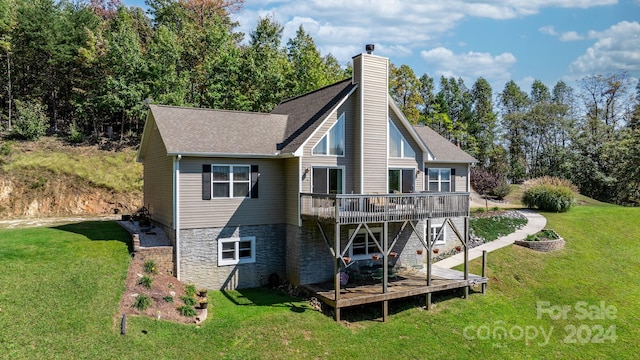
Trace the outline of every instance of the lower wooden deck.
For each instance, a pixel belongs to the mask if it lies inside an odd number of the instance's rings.
[[[383,290],[382,282],[366,282],[355,284],[348,284],[340,289],[337,302],[333,282],[326,282],[301,286],[319,300],[335,309],[365,304],[374,303],[432,293],[451,289],[462,288],[479,284],[486,284],[489,279],[469,273],[468,279],[464,280],[464,273],[460,271],[433,266],[431,285],[427,285],[426,274],[418,271],[400,271],[395,278],[389,279],[386,294]]]

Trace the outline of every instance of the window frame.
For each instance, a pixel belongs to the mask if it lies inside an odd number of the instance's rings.
[[[416,159],[418,153],[411,146],[402,133],[389,117],[388,122],[388,139],[387,154],[388,158],[405,159]],[[392,131],[397,132],[400,138],[400,156],[392,156],[390,146],[391,148],[391,143],[390,139],[391,137]],[[405,148],[410,149],[413,153],[412,157],[406,153]]]
[[[435,223],[431,222],[431,227],[428,239],[426,232],[428,227],[424,226],[424,232],[423,237],[426,238],[430,241],[433,239],[431,238],[436,236],[439,229],[445,226],[443,231],[441,235],[441,239],[436,239],[436,241],[432,244],[435,246],[445,245],[447,240],[447,227],[446,227],[444,222]]]
[[[389,167],[388,170],[388,183],[387,185],[388,189],[388,193],[392,193],[390,180],[391,176],[390,176],[392,171],[398,171],[399,173],[398,183],[400,186],[399,193],[411,193],[415,192],[416,186],[416,168]],[[403,184],[404,184],[404,178],[405,172],[411,171],[412,181],[413,181],[412,186],[412,191],[405,191]]]
[[[426,172],[426,190],[429,192],[451,192],[452,186],[452,173],[451,168],[428,168]],[[433,169],[438,171],[438,180],[431,180],[430,173]],[[442,180],[442,171],[445,170],[449,172],[449,180],[445,181]],[[442,183],[447,181],[448,185],[448,190],[444,191],[442,189]],[[438,184],[438,190],[431,190],[430,183]]]
[[[356,235],[365,235],[365,245],[364,243],[365,254],[353,254],[353,247],[355,240],[351,244],[348,251],[350,258],[354,260],[364,260],[371,259],[372,254],[376,254],[380,255],[381,253],[377,247],[373,239],[370,239],[370,235],[366,228],[365,229],[361,228]],[[383,235],[381,227],[373,227],[369,229],[375,235],[379,237],[377,239],[380,243],[382,240]],[[353,235],[355,229],[349,229],[349,240]],[[369,247],[372,246],[375,248],[375,252],[369,252]]]
[[[346,185],[345,172],[346,174],[345,166],[319,166],[311,166],[312,171],[311,176],[311,192],[314,193],[325,194],[324,192],[318,193],[315,188],[316,187],[315,182],[315,171],[318,169],[327,169],[326,174],[327,194],[331,194],[330,189],[330,178],[331,170],[340,170],[341,174],[341,179],[340,188],[341,192],[336,192],[335,194],[345,194],[345,183]]]
[[[311,153],[312,156],[325,156],[340,157],[344,157],[346,153],[346,136],[345,115],[344,111],[337,119],[337,120],[313,147],[312,146]],[[331,139],[331,132],[340,124],[342,135],[342,153],[332,154],[331,152],[332,148]],[[320,152],[316,153],[316,149],[323,141],[325,145],[324,152]]]
[[[224,266],[254,263],[256,262],[255,240],[256,240],[255,236],[242,236],[244,237],[224,238],[219,238],[217,243],[218,247],[218,266]],[[250,246],[251,256],[247,257],[240,257],[240,250],[248,250],[246,249],[240,249],[240,243],[250,241]],[[223,253],[231,250],[224,250],[223,248],[223,244],[228,244],[230,243],[234,244],[234,248],[232,250],[234,253],[233,259],[223,259]]]
[[[211,199],[231,199],[229,198],[244,199],[251,198],[252,178],[251,164],[211,164]],[[215,167],[229,167],[229,176],[227,180],[215,180],[214,171]],[[238,183],[247,184],[248,191],[246,196],[234,196],[234,183]],[[214,190],[214,184],[228,184],[229,188],[227,196],[216,196]],[[247,168],[248,179],[244,180],[236,180],[234,177],[234,168]]]

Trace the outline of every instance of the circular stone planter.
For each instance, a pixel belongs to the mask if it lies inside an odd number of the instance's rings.
[[[536,251],[547,252],[555,251],[564,248],[565,242],[563,238],[558,235],[558,239],[550,240],[529,241],[523,240],[516,240],[514,243],[517,245],[525,247]]]

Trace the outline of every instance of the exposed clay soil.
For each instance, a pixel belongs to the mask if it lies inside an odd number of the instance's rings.
[[[196,317],[187,317],[183,316],[178,312],[177,308],[185,303],[179,298],[185,295],[185,285],[172,276],[160,273],[149,275],[153,280],[152,287],[148,289],[141,285],[136,284],[143,275],[147,275],[143,270],[143,261],[134,257],[130,265],[126,281],[126,289],[121,299],[119,313],[116,317],[121,317],[123,313],[129,315],[145,316],[162,319],[185,324],[194,324],[198,321],[202,320],[203,311],[196,306]],[[144,311],[132,307],[137,295],[146,295],[152,299],[152,305]],[[163,299],[166,296],[173,296],[173,302],[168,302]]]

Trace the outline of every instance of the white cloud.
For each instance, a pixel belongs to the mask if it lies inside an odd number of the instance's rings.
[[[640,71],[640,24],[637,22],[622,21],[606,30],[601,32],[590,32],[589,37],[597,40],[586,52],[575,60],[570,67],[572,74],[579,76],[590,74],[614,72],[618,70],[635,71]]]
[[[538,29],[539,32],[546,35],[556,36],[558,35],[554,28],[554,26],[545,26]]]
[[[310,0],[306,1],[280,0],[247,0],[241,13],[233,16],[241,23],[240,30],[248,34],[255,28],[258,17],[270,14],[285,27],[283,44],[293,35],[301,23],[307,32],[313,37],[323,54],[330,52],[342,63],[348,62],[355,53],[362,51],[361,47],[368,43],[376,43],[376,53],[385,56],[400,57],[410,55],[417,49],[438,45],[435,40],[450,34],[460,22],[466,18],[478,17],[494,19],[509,19],[536,14],[542,9],[551,7],[572,8],[586,8],[604,5],[615,4],[617,0],[483,0],[470,1],[460,0],[436,1],[412,0]],[[354,44],[357,45],[357,52],[353,52]]]
[[[503,84],[510,79],[511,75],[508,69],[517,62],[515,56],[510,53],[504,53],[495,56],[488,53],[474,52],[471,51],[466,53],[456,54],[452,51],[443,47],[438,47],[433,49],[421,52],[421,58],[434,69],[433,73],[437,76],[454,77],[462,77],[465,83],[472,84],[477,78],[481,76],[487,79],[491,84]]]
[[[584,38],[584,36],[578,34],[578,33],[574,31],[570,31],[562,34],[559,38],[559,40],[567,42],[570,41],[574,41],[583,40]]]

